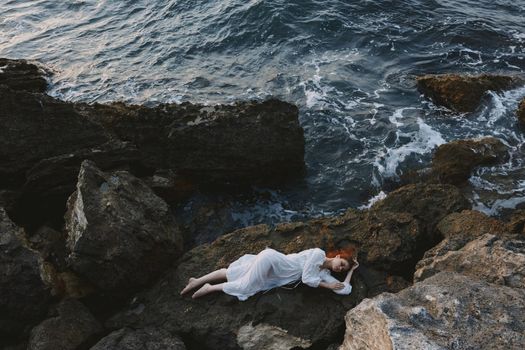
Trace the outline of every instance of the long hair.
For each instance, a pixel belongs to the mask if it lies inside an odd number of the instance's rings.
[[[350,245],[343,248],[329,250],[326,254],[326,257],[330,258],[334,258],[338,255],[343,259],[347,260],[350,265],[351,268],[353,264],[352,258],[353,259],[356,255],[356,249],[355,247]]]

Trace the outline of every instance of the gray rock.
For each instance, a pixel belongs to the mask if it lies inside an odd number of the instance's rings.
[[[452,272],[441,272],[396,294],[385,293],[372,299],[367,299],[348,312],[345,318],[347,327],[344,341],[341,350],[360,349],[380,350],[391,349],[525,349],[525,291],[520,288],[512,288],[493,284],[468,277]]]
[[[136,329],[124,328],[111,333],[102,339],[94,346],[89,350],[185,350],[186,348],[181,339],[160,328],[154,328]]]
[[[73,270],[103,291],[119,294],[127,294],[136,288],[144,285],[173,263],[182,250],[182,237],[166,203],[154,193],[144,182],[124,170],[111,173],[103,173],[92,161],[84,161],[81,166],[76,190],[68,200],[68,210],[65,216],[70,254],[67,260]]]
[[[73,299],[65,299],[57,307],[57,315],[44,321],[32,329],[27,350],[74,350],[104,330],[100,324],[82,303]]]

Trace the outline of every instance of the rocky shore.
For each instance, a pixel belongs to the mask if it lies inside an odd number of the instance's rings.
[[[468,349],[475,348],[520,349],[525,347],[525,214],[518,210],[505,222],[473,210],[461,191],[474,168],[504,162],[508,156],[505,144],[495,138],[456,140],[436,148],[430,168],[414,172],[383,199],[364,210],[350,209],[340,215],[304,221],[246,227],[221,236],[211,243],[188,248],[185,244],[188,235],[172,208],[196,190],[225,192],[251,185],[275,186],[301,178],[304,170],[304,138],[296,106],[276,100],[207,106],[184,103],[148,107],[119,103],[91,104],[64,102],[46,95],[46,71],[39,65],[22,60],[0,59],[0,292],[0,348],[11,349]],[[244,302],[223,293],[195,300],[178,294],[189,277],[227,266],[238,257],[270,247],[288,253],[315,247],[326,249],[350,245],[356,248],[361,265],[352,281],[353,291],[349,297],[300,285],[293,289],[281,288],[258,294]],[[459,111],[473,110],[486,91],[506,89],[518,84],[519,78],[496,76],[465,77],[447,75],[418,78],[418,89],[438,103]]]

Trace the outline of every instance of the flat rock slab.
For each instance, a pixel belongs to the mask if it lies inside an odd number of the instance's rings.
[[[451,272],[441,272],[396,294],[385,293],[372,299],[366,299],[346,314],[346,334],[341,350],[360,349],[381,350],[402,349],[525,349],[525,290],[497,285]]]
[[[186,348],[182,340],[178,337],[173,335],[162,329],[156,328],[134,329],[126,328],[115,331],[103,338],[89,349],[92,350],[163,350],[167,349],[172,350],[185,350]]]
[[[68,201],[68,211],[65,216],[70,254],[68,258],[69,264],[74,271],[89,281],[102,291],[119,294],[128,294],[135,288],[144,285],[173,263],[182,250],[182,237],[167,204],[150,189],[143,181],[124,171],[108,173],[100,171],[92,161],[84,161],[79,172],[77,188]]]
[[[513,76],[491,75],[486,74],[474,76],[455,74],[444,74],[440,75],[426,75],[417,78],[417,86],[419,91],[435,103],[441,105],[458,112],[473,112],[478,108],[483,97],[487,91],[493,91],[498,92],[516,87],[525,82],[522,78]]]

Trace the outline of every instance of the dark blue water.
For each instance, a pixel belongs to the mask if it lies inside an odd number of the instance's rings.
[[[525,73],[525,0],[444,1],[416,0],[378,1],[284,0],[72,1],[42,1],[0,0],[0,57],[37,59],[54,69],[51,94],[67,100],[94,102],[118,100],[149,104],[188,101],[212,104],[274,96],[299,105],[301,123],[305,130],[307,175],[304,180],[278,190],[256,189],[262,194],[257,201],[240,199],[226,205],[232,220],[239,225],[286,220],[338,212],[345,208],[362,206],[382,190],[385,183],[413,167],[421,167],[428,163],[433,148],[449,140],[492,135],[500,138],[510,146],[513,156],[504,166],[480,169],[471,179],[470,195],[475,208],[494,214],[525,201],[525,172],[523,168],[524,135],[517,127],[514,113],[519,99],[525,96],[525,87],[490,97],[477,112],[466,117],[436,107],[421,97],[415,89],[414,76],[426,73]]]

